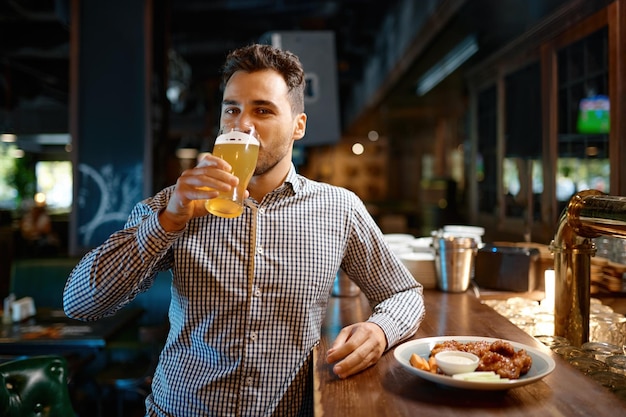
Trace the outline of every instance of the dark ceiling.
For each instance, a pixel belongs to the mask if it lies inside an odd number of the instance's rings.
[[[399,106],[409,108],[422,105],[414,92],[417,77],[461,39],[471,33],[477,35],[480,48],[473,61],[488,56],[568,0],[416,0],[412,3],[406,0],[171,0],[166,7],[170,31],[169,44],[191,67],[193,85],[201,85],[215,79],[226,53],[233,48],[259,40],[266,32],[297,30],[329,30],[335,32],[337,69],[341,107],[344,113],[351,94],[363,88],[364,72],[374,56],[386,54],[378,41],[384,31],[385,16],[394,12],[398,22],[409,5],[414,9],[423,8],[421,28],[408,39],[396,39],[405,43],[412,54],[397,54],[388,65],[392,78],[387,76],[375,105]],[[0,130],[6,129],[11,120],[7,115],[43,108],[57,109],[59,115],[67,114],[69,91],[69,11],[71,0],[0,0]],[[67,129],[67,117],[61,123],[56,120],[37,120],[50,130]]]
[[[227,51],[258,40],[266,33],[296,30],[300,31],[319,30],[333,31],[335,35],[338,70],[341,88],[350,88],[353,82],[361,78],[365,60],[373,54],[376,38],[381,26],[382,20],[389,10],[398,4],[397,0],[257,0],[228,1],[174,0],[171,5],[171,41],[173,49],[179,53],[191,64],[195,78],[201,80],[216,77]]]
[[[373,52],[373,46],[383,17],[389,9],[397,5],[398,0],[210,0],[171,0],[165,9],[169,10],[166,24],[170,27],[169,41],[173,49],[192,67],[192,85],[200,85],[218,77],[220,66],[229,50],[260,39],[263,34],[272,31],[307,30],[332,30],[335,34],[340,95],[346,93],[362,75],[363,63]],[[67,108],[69,93],[69,16],[70,0],[0,0],[0,112],[26,112],[34,108]]]
[[[0,109],[11,110],[21,106],[28,106],[46,102],[52,104],[66,105],[68,98],[69,42],[69,32],[67,18],[68,12],[57,8],[62,7],[61,2],[29,0],[1,0],[0,5],[0,93]]]

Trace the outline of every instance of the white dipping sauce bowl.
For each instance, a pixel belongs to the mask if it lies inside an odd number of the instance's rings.
[[[442,351],[435,355],[436,364],[445,374],[450,375],[455,375],[455,374],[471,372],[475,371],[479,364],[479,358],[478,356],[468,352],[456,351]]]

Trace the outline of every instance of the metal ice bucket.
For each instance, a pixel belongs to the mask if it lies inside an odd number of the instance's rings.
[[[463,292],[468,289],[472,276],[474,261],[477,250],[477,241],[471,238],[467,237],[444,236],[433,234],[433,246],[435,250],[435,263],[437,275],[437,284],[439,289],[445,292]]]

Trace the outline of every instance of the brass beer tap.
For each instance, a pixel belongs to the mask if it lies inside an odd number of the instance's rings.
[[[555,286],[555,335],[566,337],[574,346],[579,346],[588,341],[589,335],[590,300],[590,276],[591,256],[595,255],[596,249],[592,239],[604,235],[626,239],[626,197],[618,196],[611,196],[596,190],[588,190],[577,193],[573,196],[564,210],[558,223],[555,237],[549,248],[554,254]]]

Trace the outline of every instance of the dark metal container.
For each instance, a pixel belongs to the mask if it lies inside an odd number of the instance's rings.
[[[537,288],[539,268],[538,265],[540,254],[539,250],[535,248],[531,248],[512,246],[506,246],[486,245],[477,251],[475,263],[475,281],[480,287],[499,290],[519,292],[533,291]]]

